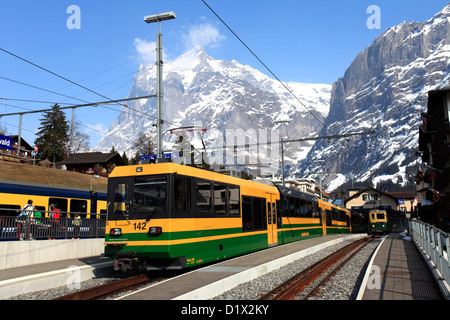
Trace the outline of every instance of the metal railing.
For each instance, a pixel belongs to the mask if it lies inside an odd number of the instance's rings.
[[[444,281],[445,283],[439,285],[446,293],[448,299],[450,296],[448,291],[450,287],[450,266],[449,261],[450,235],[435,227],[423,222],[414,220],[409,222],[410,231],[409,231],[412,238],[417,245],[421,250],[428,262],[436,272],[438,276],[438,281]]]
[[[61,218],[55,219],[43,217],[42,218],[26,216],[17,217],[9,216],[0,216],[0,240],[32,240],[55,239],[91,238],[100,238],[105,236],[105,229],[106,223],[105,219],[81,219],[79,224],[72,218]]]

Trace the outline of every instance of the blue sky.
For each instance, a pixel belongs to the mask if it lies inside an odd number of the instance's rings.
[[[236,60],[243,64],[247,64],[267,74],[263,67],[214,15],[201,0],[147,0],[43,1],[19,0],[12,1],[0,0],[0,47],[112,99],[126,98],[140,63],[155,61],[155,53],[143,54],[153,49],[158,29],[157,24],[146,24],[142,18],[147,15],[171,11],[176,13],[177,19],[163,23],[164,60],[171,60],[197,45],[204,46],[208,54],[216,59]],[[331,84],[342,76],[358,53],[371,44],[375,38],[387,29],[404,21],[426,21],[443,8],[449,2],[437,0],[424,1],[412,0],[344,0],[340,1],[312,0],[205,0],[282,81]],[[55,102],[73,104],[101,101],[105,99],[67,82],[5,53],[0,51],[0,87],[0,98],[39,100],[48,101],[53,103],[37,103],[0,100],[0,113],[7,113],[48,108]],[[91,131],[88,127],[105,132],[120,112],[99,108],[77,109],[77,119],[91,137],[91,147],[95,145],[102,136],[98,131]],[[23,137],[32,145],[42,115],[25,115],[23,119]],[[380,29],[369,29],[366,22],[373,14],[366,11],[371,4],[380,8]],[[17,116],[1,117],[0,124],[6,127],[9,134],[17,134],[19,120]],[[15,83],[4,78],[22,82],[79,99],[71,99]],[[73,16],[74,12],[68,9],[72,4],[80,8],[80,16]],[[79,22],[80,29],[68,29],[67,22]]]

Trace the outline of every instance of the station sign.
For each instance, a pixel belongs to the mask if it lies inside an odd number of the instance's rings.
[[[178,152],[174,153],[165,153],[161,156],[165,159],[171,159],[175,157],[180,157],[180,153]],[[157,159],[157,155],[153,154],[151,155],[146,155],[140,156],[140,160],[155,160]]]
[[[157,156],[155,155],[142,155],[144,156],[140,156],[140,160],[156,160]]]
[[[0,135],[0,148],[8,149],[12,150],[13,148],[13,138]]]

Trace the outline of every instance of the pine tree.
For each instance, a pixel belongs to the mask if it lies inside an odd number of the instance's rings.
[[[47,158],[53,162],[57,162],[63,160],[67,150],[68,142],[70,138],[69,133],[70,127],[67,121],[64,112],[60,110],[59,104],[55,104],[52,108],[52,110],[45,113],[43,118],[41,120],[41,127],[38,128],[37,138],[35,141],[36,146],[40,148],[37,154],[37,158],[43,160]]]
[[[122,157],[124,164],[125,165],[129,165],[129,160],[125,152],[124,152],[122,156]]]

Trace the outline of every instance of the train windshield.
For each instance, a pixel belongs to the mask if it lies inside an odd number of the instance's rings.
[[[385,217],[384,213],[377,213],[377,220],[384,220],[385,218]]]
[[[145,219],[150,217],[155,218],[155,214],[164,216],[167,212],[168,182],[168,175],[151,175],[147,176],[141,176],[114,178],[110,179],[108,189],[109,220],[140,219]]]
[[[162,176],[140,176],[135,178],[134,190],[133,195],[133,211],[135,214],[144,213],[159,213],[167,211],[166,210],[167,180],[166,176],[160,175]]]

